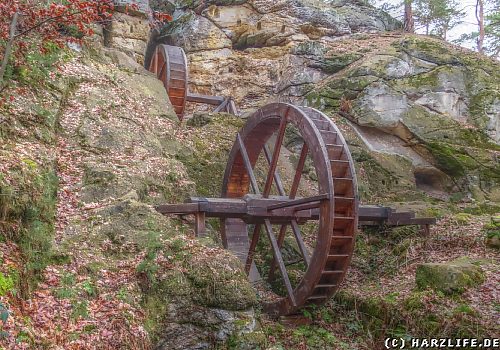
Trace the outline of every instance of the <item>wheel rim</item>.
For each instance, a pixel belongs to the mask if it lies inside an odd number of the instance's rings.
[[[307,153],[312,160],[318,179],[318,191],[322,194],[328,195],[328,199],[319,202],[319,228],[316,236],[315,245],[303,276],[293,289],[287,286],[288,295],[264,304],[265,312],[277,315],[291,314],[306,305],[323,303],[336,291],[347,270],[354,246],[354,236],[356,231],[358,206],[356,177],[352,159],[344,139],[338,129],[330,119],[322,113],[312,108],[300,107],[282,103],[272,103],[261,108],[252,115],[238,135],[230,154],[223,182],[222,197],[233,198],[240,198],[248,194],[255,185],[253,172],[260,154],[266,152],[264,148],[275,132],[279,147],[275,147],[271,158],[268,153],[268,163],[271,170],[281,147],[286,125],[290,124],[298,129],[307,148],[303,146],[300,158],[306,159]],[[251,280],[257,280],[259,275],[254,263],[249,266],[248,262],[254,255],[253,243],[249,239],[247,225],[240,219],[222,219],[222,238],[224,246],[232,251],[245,263]],[[295,198],[302,176],[302,170],[299,158],[299,164],[294,176],[294,180],[288,193],[275,184],[280,194]],[[289,222],[300,249],[302,239],[300,229],[296,222]],[[264,198],[270,194],[269,181],[276,182],[274,175],[268,173],[266,182],[261,194]],[[269,227],[264,224],[255,224],[266,232],[272,246],[273,242],[272,236],[276,231],[269,234]],[[288,278],[287,273],[282,271],[283,266],[276,262],[285,285]],[[283,226],[280,226],[278,238],[274,243],[280,245],[280,238],[285,236],[286,229],[281,233]],[[301,252],[305,263],[308,258],[307,249]],[[252,169],[248,170],[245,165],[245,153]],[[274,248],[274,257],[271,267],[279,258]],[[254,228],[254,238],[258,229]]]
[[[187,60],[184,51],[181,47],[159,44],[156,48],[149,67],[149,71],[153,72],[159,80],[161,80],[166,90],[170,101],[179,119],[182,120],[184,114],[188,89],[188,79]]]

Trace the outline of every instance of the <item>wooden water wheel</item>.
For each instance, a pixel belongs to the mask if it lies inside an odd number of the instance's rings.
[[[186,55],[184,51],[181,47],[162,44],[158,44],[155,49],[154,53],[149,64],[149,71],[155,73],[158,79],[162,81],[179,120],[183,120],[186,105],[186,101],[217,106],[213,112],[226,112],[235,115],[239,115],[235,102],[231,96],[216,96],[191,93],[188,92],[188,71]]]
[[[338,287],[346,272],[353,252],[358,210],[357,189],[354,165],[348,148],[343,137],[331,119],[315,109],[278,103],[265,106],[253,115],[239,134],[230,154],[223,183],[222,196],[229,198],[242,198],[252,189],[254,193],[264,198],[269,198],[273,181],[280,196],[287,199],[277,203],[265,206],[268,212],[276,213],[288,207],[294,213],[306,212],[311,215],[310,220],[318,220],[318,228],[312,253],[306,246],[299,225],[300,218],[286,218],[280,223],[277,238],[272,223],[279,223],[280,219],[264,218],[262,223],[254,224],[252,238],[248,246],[242,244],[246,227],[242,227],[245,223],[241,219],[225,218],[223,240],[227,248],[246,257],[245,267],[249,272],[262,227],[267,234],[274,256],[270,268],[271,275],[277,265],[287,292],[287,296],[266,305],[266,310],[276,314],[288,314],[294,312],[298,307],[327,300]],[[276,170],[287,124],[293,125],[300,133],[303,143],[294,177],[290,189],[286,190]],[[307,268],[300,281],[292,288],[280,251],[284,239],[287,226],[291,228],[304,263]],[[308,197],[296,198],[308,154],[311,158],[318,180],[318,195]],[[261,152],[269,163],[269,168],[263,188],[259,188],[252,171]],[[276,140],[272,154],[265,145],[276,132]]]
[[[260,109],[252,115],[238,135],[231,152],[223,181],[222,199],[192,199],[191,211],[221,218],[223,223],[222,238],[224,246],[234,252],[244,263],[252,281],[259,280],[259,274],[252,260],[262,231],[266,233],[273,256],[270,266],[270,274],[274,274],[275,267],[279,270],[287,295],[266,304],[265,308],[268,312],[281,315],[288,314],[307,304],[324,302],[337,289],[345,274],[353,251],[358,209],[356,181],[352,159],[343,137],[330,119],[315,109],[274,102]],[[286,190],[276,169],[287,125],[294,125],[304,142],[290,189]],[[306,269],[300,281],[293,287],[290,281],[280,250],[285,238],[287,227],[291,228]],[[318,179],[318,194],[308,197],[296,197],[307,156],[312,160]],[[300,229],[300,224],[312,220],[319,222],[313,249],[307,247]],[[258,183],[254,171],[259,156],[264,157],[268,163],[268,172],[262,185]],[[188,208],[176,205],[158,207],[159,212],[168,213],[189,212]],[[274,133],[276,141],[272,152],[267,145]],[[198,225],[202,225],[203,218],[199,218]],[[275,194],[271,195],[273,184]],[[202,232],[204,227],[197,227]],[[248,232],[253,232],[249,238]]]
[[[221,236],[224,247],[235,253],[243,263],[250,280],[260,289],[265,279],[270,298],[262,297],[265,311],[275,315],[290,315],[307,305],[324,303],[338,288],[347,271],[353,252],[355,235],[359,221],[369,224],[400,225],[420,225],[427,227],[436,221],[431,218],[416,218],[413,212],[397,212],[391,208],[376,206],[359,206],[354,164],[348,147],[340,131],[330,118],[313,108],[299,107],[284,103],[271,103],[253,113],[237,135],[229,156],[222,187],[221,198],[208,198],[192,197],[188,203],[160,205],[155,209],[164,214],[195,214],[195,231],[197,235],[205,234],[205,217],[217,217],[221,219]],[[289,151],[283,146],[286,135],[292,133],[298,142],[296,166],[286,180],[279,174],[279,158]],[[291,245],[295,250],[298,260],[292,261],[286,256]],[[262,251],[272,252],[262,265]],[[301,271],[291,268],[293,264],[303,266]],[[255,258],[260,255],[260,261],[258,265]],[[315,175],[311,182],[311,172]]]
[[[169,97],[171,103],[179,119],[182,119],[184,113],[188,91],[188,77],[187,60],[184,52],[182,48],[163,44],[159,44],[156,48],[150,63],[149,68],[150,71],[156,74],[157,78],[162,81]]]

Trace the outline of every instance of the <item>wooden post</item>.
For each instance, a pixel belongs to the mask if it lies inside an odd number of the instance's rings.
[[[430,225],[428,224],[422,224],[424,225],[420,225],[420,228],[422,233],[424,237],[429,237],[430,235]]]
[[[195,236],[198,237],[203,237],[207,236],[205,221],[205,212],[199,212],[195,213]]]

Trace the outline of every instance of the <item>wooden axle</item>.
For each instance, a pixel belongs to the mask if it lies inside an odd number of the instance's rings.
[[[264,199],[261,195],[247,195],[242,198],[215,198],[191,197],[187,203],[179,204],[169,204],[157,206],[156,210],[165,215],[173,214],[182,215],[193,214],[196,218],[196,235],[204,234],[204,223],[200,223],[205,217],[234,218],[242,219],[247,224],[263,223],[267,218],[273,224],[282,224],[295,220],[302,224],[308,220],[317,220],[319,216],[319,208],[321,201],[329,199],[327,195],[321,195],[291,200],[287,197],[281,196],[272,196]],[[367,205],[368,206],[359,205],[358,222],[360,226],[382,225],[393,226],[416,225],[425,226],[437,223],[435,218],[416,218],[414,212],[407,211],[399,212],[390,207]],[[340,215],[339,219],[349,219]]]

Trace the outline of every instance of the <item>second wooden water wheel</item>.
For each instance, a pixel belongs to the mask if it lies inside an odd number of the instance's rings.
[[[186,55],[181,47],[180,47],[161,44],[157,45],[149,66],[149,70],[155,74],[156,74],[157,78],[162,81],[169,97],[171,103],[179,119],[182,119],[184,113],[188,91],[188,72]]]

